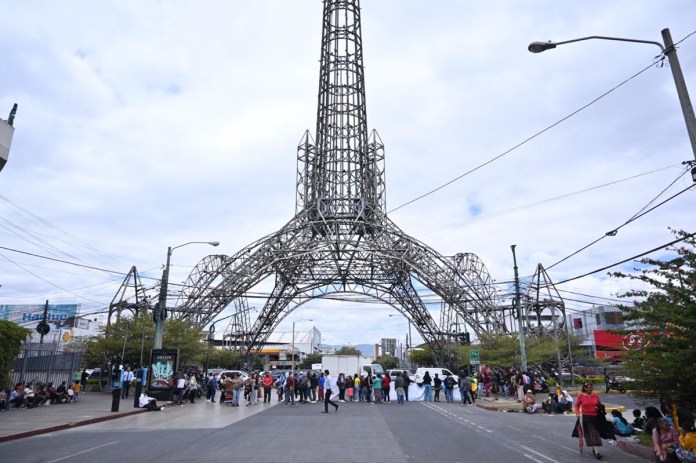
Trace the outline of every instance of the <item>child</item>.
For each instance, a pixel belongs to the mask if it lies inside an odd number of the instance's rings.
[[[632,423],[632,427],[637,430],[639,431],[643,431],[645,423],[645,419],[641,416],[641,410],[639,409],[634,409],[632,413],[634,417],[634,421]]]
[[[82,386],[79,381],[75,381],[75,383],[72,387],[73,392],[74,394],[73,399],[74,403],[79,401],[79,395],[82,390]]]

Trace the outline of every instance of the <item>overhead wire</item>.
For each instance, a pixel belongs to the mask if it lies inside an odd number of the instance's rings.
[[[431,195],[440,190],[458,181],[472,173],[498,160],[514,151],[543,134],[547,132],[571,118],[577,114],[590,107],[616,90],[656,65],[652,63],[594,99],[548,126],[540,130],[502,153],[450,180],[439,186],[404,203],[388,211],[389,214]]]
[[[548,270],[565,261],[594,245],[605,238],[615,236],[620,229],[661,206],[684,193],[695,186],[694,185],[690,185],[656,205],[646,210],[646,207],[651,204],[680,179],[684,175],[686,171],[684,171],[654,198],[645,206],[618,227],[605,233],[605,234],[567,256],[545,268]]]

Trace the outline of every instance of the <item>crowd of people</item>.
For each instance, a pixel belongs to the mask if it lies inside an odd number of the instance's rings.
[[[10,409],[30,409],[49,404],[75,403],[79,401],[79,396],[82,391],[82,385],[77,381],[73,384],[68,385],[66,381],[64,381],[56,387],[53,382],[46,383],[34,382],[18,383],[8,392],[4,388],[0,390],[0,411],[6,411]]]

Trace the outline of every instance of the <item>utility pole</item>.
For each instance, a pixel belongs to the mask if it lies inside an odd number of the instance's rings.
[[[513,256],[514,268],[515,297],[515,301],[517,313],[519,333],[519,338],[521,358],[521,367],[522,371],[527,371],[527,363],[525,343],[524,326],[522,313],[520,299],[520,289],[518,271],[516,260],[515,249],[516,245],[511,245],[512,252]]]

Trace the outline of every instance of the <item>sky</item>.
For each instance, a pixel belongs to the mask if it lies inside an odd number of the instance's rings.
[[[320,1],[47,1],[15,2],[0,0],[0,117],[7,118],[13,103],[19,103],[10,157],[0,176],[0,304],[80,304],[83,314],[105,311],[131,267],[135,265],[145,286],[156,296],[168,248],[192,241],[220,241],[218,248],[195,243],[173,251],[170,279],[173,288],[184,281],[193,267],[208,254],[233,255],[250,243],[280,228],[294,216],[297,146],[305,129],[314,132],[316,121],[322,5]],[[656,59],[661,51],[655,45],[601,40],[580,41],[538,55],[526,51],[530,41],[560,41],[596,35],[662,42],[661,29],[670,28],[688,87],[696,93],[696,10],[693,0],[643,1],[465,1],[365,0],[361,2],[368,128],[377,130],[385,145],[387,207],[392,222],[445,257],[464,251],[478,255],[507,303],[513,274],[513,244],[523,286],[541,263],[555,283],[592,273],[557,286],[570,314],[611,302],[636,284],[593,271],[630,259],[610,270],[631,271],[638,266],[630,258],[658,248],[650,257],[669,257],[663,245],[675,239],[669,228],[696,232],[695,201],[692,179],[682,162],[694,159],[671,72]],[[277,329],[317,327],[325,344],[373,344],[383,338],[405,339],[407,320],[391,307],[376,303],[314,300],[294,310]],[[626,225],[630,218],[673,195],[677,196]],[[618,231],[559,264],[561,260],[619,227]],[[254,299],[252,317],[263,307],[263,300]],[[439,305],[427,306],[438,322]]]

